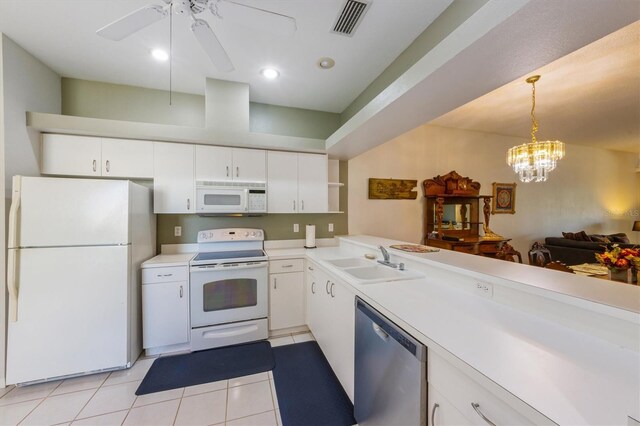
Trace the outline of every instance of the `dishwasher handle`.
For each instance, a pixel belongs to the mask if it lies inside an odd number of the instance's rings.
[[[384,331],[380,326],[375,323],[372,323],[372,327],[374,331],[382,340],[386,342],[389,338],[389,334]]]
[[[397,342],[419,360],[426,361],[426,346],[421,343],[373,308],[356,296],[356,310],[365,315],[373,322],[373,330],[380,338],[386,342],[391,338]]]

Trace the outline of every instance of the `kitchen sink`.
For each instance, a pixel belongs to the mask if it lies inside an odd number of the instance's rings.
[[[386,281],[391,281],[411,279],[420,278],[424,276],[420,273],[413,271],[403,271],[385,266],[381,265],[372,265],[374,266],[358,267],[343,269],[344,272],[354,277],[362,283],[370,283]]]
[[[327,262],[339,268],[348,268],[359,267],[370,266],[374,263],[360,258],[345,258],[343,259],[328,260]]]

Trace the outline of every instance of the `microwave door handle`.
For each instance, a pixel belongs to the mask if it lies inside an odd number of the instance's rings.
[[[244,202],[242,207],[244,211],[248,211],[249,195],[249,190],[250,189],[246,188],[243,190],[244,194],[243,200]]]

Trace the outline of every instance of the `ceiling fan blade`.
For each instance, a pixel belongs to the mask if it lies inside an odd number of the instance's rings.
[[[96,31],[97,34],[110,40],[119,41],[132,34],[162,19],[168,15],[168,11],[160,5],[148,5],[129,14],[103,27]]]
[[[230,22],[246,26],[263,31],[290,37],[297,31],[296,20],[292,17],[237,3],[227,0],[222,3],[222,9],[220,14],[224,19],[229,18]]]
[[[193,33],[203,49],[217,69],[224,72],[229,72],[234,70],[234,67],[231,61],[223,47],[206,21],[199,19],[195,19],[191,27]]]

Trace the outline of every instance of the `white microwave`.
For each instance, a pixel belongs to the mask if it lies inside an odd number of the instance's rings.
[[[196,213],[201,215],[214,214],[239,213],[245,214],[256,213],[267,213],[267,194],[265,182],[242,182],[232,181],[226,182],[196,181]]]

